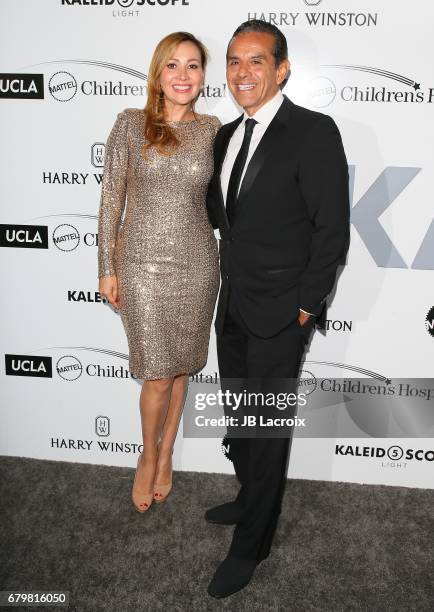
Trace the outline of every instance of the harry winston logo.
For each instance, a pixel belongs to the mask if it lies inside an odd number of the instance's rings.
[[[110,421],[109,417],[100,415],[95,418],[95,432],[98,436],[102,437],[106,437],[110,435]]]

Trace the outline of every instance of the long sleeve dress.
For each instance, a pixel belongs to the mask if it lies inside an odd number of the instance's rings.
[[[130,373],[136,378],[148,380],[198,372],[206,364],[211,323],[219,284],[218,255],[217,243],[206,212],[205,199],[208,183],[213,171],[213,141],[220,124],[217,117],[198,113],[194,121],[169,122],[181,143],[173,156],[160,155],[154,148],[148,149],[146,159],[141,155],[144,142],[144,109],[128,108],[118,114],[107,141],[100,205],[98,251],[98,276],[116,275],[118,280],[120,311],[128,342]]]

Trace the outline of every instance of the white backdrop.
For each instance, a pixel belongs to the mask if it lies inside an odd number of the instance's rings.
[[[397,378],[429,378],[433,372],[434,322],[433,118],[434,96],[432,24],[434,9],[431,0],[410,4],[404,1],[314,0],[268,1],[146,0],[0,0],[1,191],[2,316],[1,321],[2,380],[0,454],[105,464],[134,466],[140,439],[138,400],[140,385],[128,376],[127,342],[119,316],[97,295],[97,226],[104,143],[118,112],[127,107],[144,107],[146,95],[146,73],[155,44],[170,31],[190,30],[208,46],[211,58],[199,111],[216,114],[223,122],[233,119],[239,112],[225,86],[225,48],[230,35],[241,22],[256,17],[277,23],[287,37],[293,72],[284,92],[295,102],[331,115],[339,125],[351,170],[352,229],[350,253],[329,312],[327,335],[315,334],[304,368],[317,377],[360,377],[369,373],[380,381]],[[424,438],[368,438],[362,430],[358,439],[295,439],[289,471],[290,477],[434,487],[432,428]],[[180,431],[175,450],[175,469],[232,473],[232,467],[222,452],[219,439],[185,439]],[[385,458],[344,455],[336,453],[336,444],[350,445],[355,455],[362,446],[386,449]],[[216,374],[215,338],[212,333],[209,360],[203,375]],[[408,449],[420,450],[419,459],[409,457]]]

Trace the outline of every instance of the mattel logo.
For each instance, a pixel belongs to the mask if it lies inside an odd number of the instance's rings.
[[[0,224],[0,247],[34,248],[44,249],[48,249],[48,226],[24,225],[16,225]]]
[[[27,355],[23,355],[5,354],[5,369],[6,375],[17,376],[22,376],[41,377],[52,378],[52,358],[47,356]]]

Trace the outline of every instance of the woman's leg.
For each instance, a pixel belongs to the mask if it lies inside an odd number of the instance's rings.
[[[153,492],[153,488],[157,461],[157,446],[168,411],[174,379],[172,378],[153,380],[144,381],[140,396],[140,408],[142,432],[143,444],[143,450],[139,464],[138,477],[138,491],[144,494]]]
[[[171,478],[172,464],[172,453],[185,400],[188,386],[188,374],[175,377],[172,388],[169,405],[162,433],[158,451],[158,461],[155,482],[159,484],[168,484]]]

